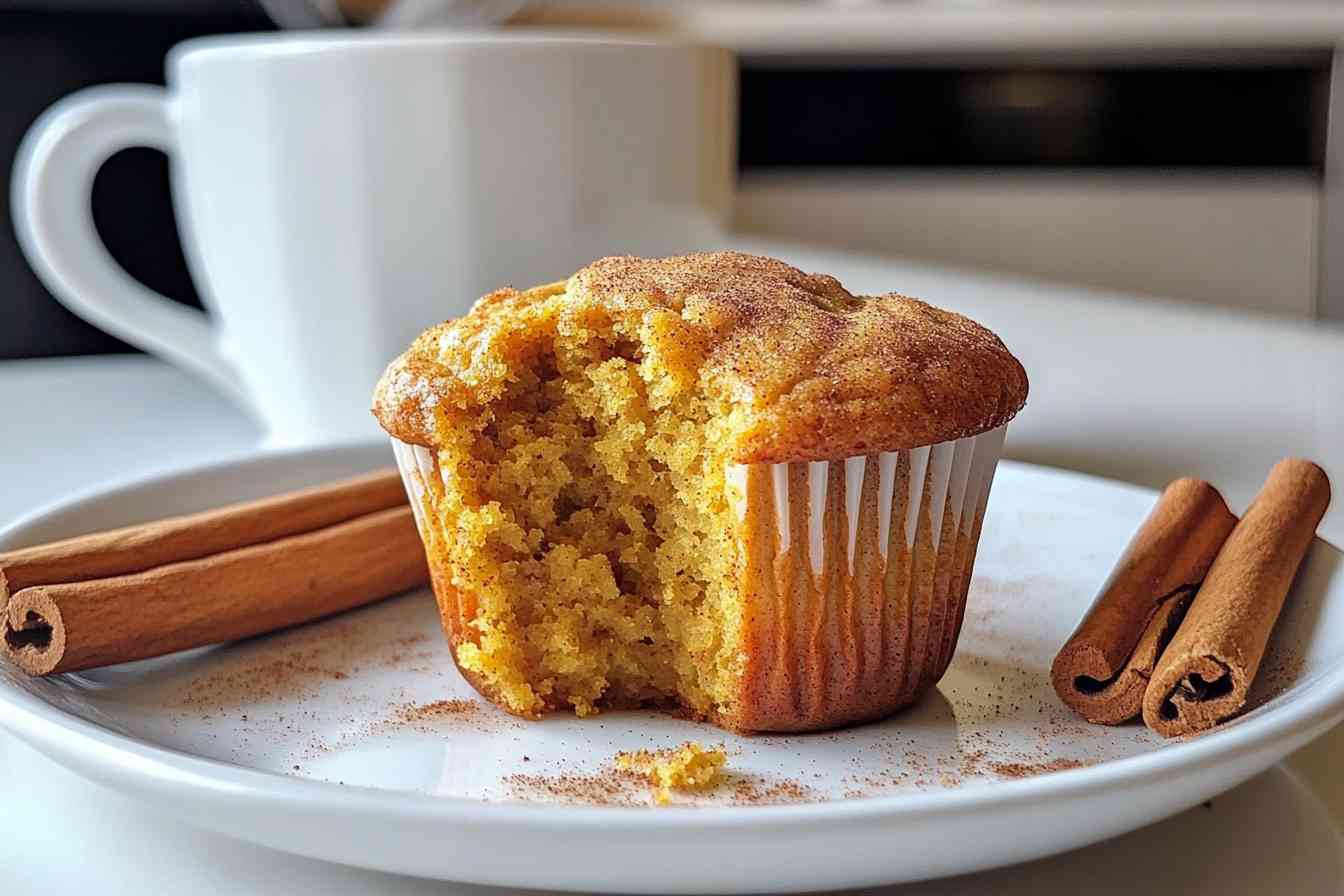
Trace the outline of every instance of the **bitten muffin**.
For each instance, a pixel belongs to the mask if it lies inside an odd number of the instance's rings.
[[[480,299],[466,316],[431,328],[388,368],[375,393],[374,412],[392,439],[417,512],[444,626],[458,667],[483,696],[525,718],[564,708],[585,715],[607,708],[654,706],[675,709],[738,731],[803,731],[882,717],[917,698],[943,675],[957,640],[985,505],[1006,424],[1025,403],[1026,372],[995,335],[966,318],[901,295],[854,297],[831,277],[804,273],[776,260],[733,252],[652,260],[621,256],[599,260],[565,281],[521,291],[503,288]]]

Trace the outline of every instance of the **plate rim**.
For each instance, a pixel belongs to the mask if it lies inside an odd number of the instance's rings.
[[[991,785],[820,802],[762,806],[672,806],[650,811],[644,806],[591,806],[506,800],[496,801],[384,789],[294,777],[212,759],[130,737],[66,712],[0,678],[0,725],[61,764],[107,766],[147,782],[170,783],[205,793],[267,803],[371,816],[396,815],[411,821],[468,822],[538,830],[610,827],[614,822],[633,834],[650,828],[714,832],[747,824],[773,830],[817,823],[878,823],[1024,805],[1038,801],[1079,798],[1141,778],[1148,782],[1178,776],[1208,762],[1230,763],[1307,731],[1318,733],[1344,720],[1344,664],[1303,685],[1301,697],[1227,727],[1142,754],[1019,780],[994,781]],[[143,490],[210,476],[233,475],[270,465],[372,451],[378,443],[362,441],[315,447],[264,450],[90,488],[49,503],[0,528],[0,551],[25,544],[25,535],[53,517]],[[1026,473],[1085,482],[1155,496],[1157,491],[1146,486],[1056,467],[1005,459],[1000,465]],[[1339,557],[1344,551],[1319,535],[1315,540]]]

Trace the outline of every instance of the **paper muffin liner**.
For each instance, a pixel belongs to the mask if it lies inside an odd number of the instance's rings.
[[[1006,430],[1005,425],[975,436],[912,449],[829,461],[728,466],[727,492],[739,525],[744,660],[740,699],[721,721],[740,730],[795,731],[824,728],[883,716],[909,703],[938,681],[951,661],[961,626],[982,522]],[[433,451],[393,439],[394,452],[427,547],[436,539],[424,512],[441,482]],[[437,551],[430,550],[430,564],[445,624],[459,638],[464,621],[448,606],[459,602]]]
[[[735,466],[728,469],[729,491],[740,523],[744,557],[745,669],[739,726],[751,730],[809,730],[879,717],[911,702],[938,681],[950,663],[962,623],[977,543],[1007,426],[975,436],[907,450],[821,462]]]

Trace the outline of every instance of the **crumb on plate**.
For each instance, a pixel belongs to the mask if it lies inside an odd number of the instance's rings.
[[[703,791],[713,788],[721,780],[721,772],[726,762],[726,751],[722,746],[706,748],[695,742],[687,742],[677,747],[654,751],[644,750],[617,753],[615,760],[618,769],[643,774],[653,786],[655,801],[661,805],[670,803],[672,790]]]

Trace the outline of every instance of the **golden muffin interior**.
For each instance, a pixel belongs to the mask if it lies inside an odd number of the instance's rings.
[[[605,707],[663,704],[711,719],[737,719],[744,677],[743,541],[729,471],[737,465],[833,460],[927,445],[983,432],[1008,421],[1026,400],[1026,374],[993,334],[960,316],[902,296],[855,297],[831,277],[805,274],[778,261],[733,252],[668,259],[603,258],[563,283],[489,294],[465,317],[428,330],[388,369],[375,395],[374,412],[398,441],[431,450],[437,465],[420,512],[436,592],[457,663],[477,688],[510,711],[529,717],[568,707],[583,715]]]
[[[529,715],[566,705],[585,715],[597,706],[679,701],[706,715],[730,699],[738,661],[737,549],[733,516],[724,490],[733,410],[693,389],[678,388],[680,372],[653,335],[618,318],[590,314],[580,321],[543,313],[538,326],[498,359],[509,368],[508,385],[496,399],[462,417],[444,420],[437,447],[444,493],[436,505],[438,544],[454,572],[453,586],[476,602],[472,638],[458,649],[458,663],[514,711]]]

